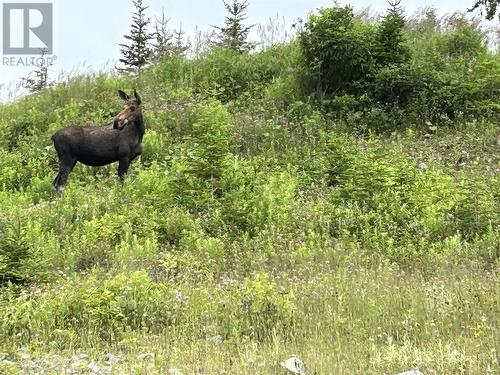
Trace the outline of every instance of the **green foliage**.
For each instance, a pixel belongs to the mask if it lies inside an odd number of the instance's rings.
[[[486,13],[485,18],[488,20],[492,20],[497,12],[497,9],[499,2],[498,0],[476,0],[473,6],[473,7],[468,10],[469,12],[475,10],[475,9],[485,7]],[[499,17],[500,19],[500,15],[499,13]]]
[[[257,92],[275,79],[285,74],[290,67],[296,65],[296,47],[292,46],[278,46],[272,47],[260,53],[252,54],[240,54],[228,48],[217,48],[212,50],[202,59],[193,61],[190,65],[191,75],[189,79],[195,90],[204,95],[213,96],[224,102],[235,99],[244,93],[251,92]]]
[[[443,35],[441,39],[438,42],[438,47],[444,58],[459,58],[468,59],[470,62],[476,59],[487,51],[484,34],[471,24],[465,23],[465,24]]]
[[[219,104],[215,103],[199,108],[195,121],[192,125],[192,131],[185,140],[192,144],[192,148],[187,151],[186,158],[188,173],[204,179],[217,179],[221,176],[227,157],[230,155],[232,147],[232,139],[230,121],[230,116],[226,109]]]
[[[477,99],[479,92],[490,91],[489,86],[476,78],[483,60],[489,60],[484,34],[476,24],[459,14],[449,18],[442,27],[433,14],[426,15],[430,20],[416,24],[412,21],[407,29],[403,16],[395,4],[379,25],[370,25],[355,19],[351,7],[333,7],[320,10],[319,14],[311,16],[299,38],[304,65],[301,73],[304,93],[308,95],[318,93],[324,108],[350,123],[358,130],[390,131],[416,123],[422,126],[428,122],[442,124],[457,117],[469,118],[478,114],[476,110],[485,101]],[[490,116],[497,100],[492,99],[484,115]],[[434,19],[430,26],[421,25]],[[362,125],[357,124],[357,118],[361,119]]]
[[[175,367],[184,373],[276,373],[276,364],[294,352],[306,361],[311,373],[396,373],[412,363],[426,373],[486,373],[496,366],[494,327],[498,320],[496,295],[499,240],[498,124],[500,75],[499,55],[487,49],[480,28],[458,16],[443,22],[430,11],[420,22],[390,14],[377,26],[353,17],[351,9],[334,7],[313,16],[298,40],[246,54],[217,47],[188,59],[180,55],[162,57],[136,77],[102,74],[73,77],[40,93],[0,105],[0,371],[35,372],[26,356],[38,354],[45,365],[47,353],[57,352],[64,364],[76,353],[88,353],[97,365],[117,373],[167,373]],[[115,90],[133,87],[143,93],[146,129],[142,156],[134,161],[123,186],[116,180],[116,164],[97,169],[77,164],[63,197],[56,200],[51,183],[58,167],[50,135],[69,124],[108,123],[120,108]],[[99,358],[108,351],[125,359],[113,365]],[[319,63],[318,55],[330,64],[346,63],[337,71]],[[155,353],[154,360],[137,359],[143,353]],[[70,371],[88,371],[86,362]],[[60,372],[56,365],[46,371]]]
[[[152,54],[149,44],[153,36],[153,34],[148,33],[148,26],[152,20],[147,17],[145,13],[148,7],[143,5],[143,0],[132,0],[135,11],[133,14],[130,34],[124,35],[125,39],[129,40],[131,44],[120,44],[122,57],[118,61],[125,66],[116,68],[119,72],[123,73],[140,74],[144,67],[148,64]]]
[[[156,327],[168,326],[173,318],[169,312],[175,304],[175,295],[163,285],[154,283],[145,272],[136,272],[129,274],[120,274],[103,282],[93,278],[83,280],[79,278],[63,283],[58,290],[31,302],[21,303],[9,311],[11,318],[7,321],[3,321],[2,327],[5,332],[18,333],[29,320],[33,323],[33,328],[41,332],[51,332],[54,328],[79,333],[82,340],[86,335],[91,343],[97,339],[110,340],[117,337],[128,328],[151,332]]]
[[[328,95],[340,93],[358,93],[375,68],[375,62],[373,56],[374,35],[376,29],[372,26],[358,22],[354,17],[353,11],[350,6],[321,9],[318,15],[311,15],[299,39],[303,55],[306,72],[306,90],[310,92],[315,91]]]
[[[394,64],[399,64],[407,62],[410,57],[410,52],[408,47],[405,42],[405,37],[403,33],[403,29],[405,25],[405,21],[403,17],[397,9],[394,7],[388,11],[388,13],[378,27],[376,40],[378,44],[377,58],[380,65],[384,66]]]
[[[232,298],[227,302],[224,298],[221,302],[220,309],[230,315],[220,315],[226,317],[221,323],[222,332],[227,336],[248,336],[259,341],[267,341],[271,339],[273,334],[278,334],[286,336],[293,326],[295,308],[295,297],[292,292],[288,292],[279,288],[270,278],[267,274],[256,274],[255,276],[245,279],[241,286],[235,285],[229,285],[228,292]],[[229,301],[230,305],[226,306]]]
[[[245,94],[255,95],[263,90],[275,79],[288,74],[298,63],[298,49],[295,44],[274,46],[258,53],[248,54],[240,54],[228,48],[216,47],[194,59],[186,60],[179,56],[174,56],[162,59],[158,64],[154,65],[143,74],[145,82],[150,82],[154,85],[161,81],[163,86],[158,86],[164,96],[171,97],[173,87],[177,93],[183,92],[188,94],[186,99],[191,99],[192,92],[205,98],[209,97],[226,102],[236,99]]]
[[[500,226],[500,215],[498,214],[496,205],[500,197],[500,192],[498,176],[493,178],[491,185],[480,176],[473,175],[463,180],[460,186],[461,196],[459,201],[453,209],[452,214],[458,230],[463,234],[465,238],[472,239]]]
[[[47,59],[46,61],[46,57],[48,50],[44,47],[40,52],[40,59],[36,59],[42,62],[36,64],[34,70],[26,77],[22,79],[23,87],[27,89],[31,93],[36,93],[46,88],[50,85],[49,74],[49,69],[51,65]]]
[[[374,99],[381,107],[387,110],[405,110],[410,113],[415,114],[420,124],[429,119],[436,120],[442,114],[447,115],[445,98],[439,96],[440,83],[436,74],[431,72],[424,66],[406,64],[395,67],[382,68],[376,75],[374,81]],[[375,130],[389,130],[395,126],[388,126],[386,129],[380,128]],[[451,106],[450,113],[457,107]]]
[[[185,138],[186,142],[180,153],[172,162],[171,186],[177,199],[191,209],[205,207],[214,199],[221,196],[220,178],[232,156],[233,144],[230,121],[230,116],[226,109],[217,103],[208,103],[199,106],[188,133]]]
[[[415,256],[426,257],[433,254],[425,253],[433,247],[438,251],[437,243],[454,235],[459,235],[472,240],[471,234],[486,233],[498,223],[498,215],[493,212],[492,204],[499,189],[486,192],[476,185],[477,180],[468,178],[461,186],[452,179],[439,171],[419,171],[399,152],[389,154],[382,148],[366,143],[362,151],[352,137],[337,136],[331,140],[329,157],[328,182],[335,187],[330,198],[335,206],[335,223],[332,228],[338,236],[353,236],[369,248],[384,252],[391,258],[401,261],[412,261]],[[481,215],[476,215],[470,207],[480,207]],[[491,189],[497,183],[493,180],[486,183]]]
[[[18,221],[7,226],[4,222],[0,222],[0,282],[3,284],[10,282],[14,283],[29,282],[33,276],[30,264],[34,259],[26,239],[26,233],[19,219]]]
[[[246,11],[249,5],[247,1],[232,0],[232,2],[227,2],[223,0],[223,3],[227,13],[225,20],[225,26],[222,27],[214,26],[220,32],[218,45],[239,53],[247,52],[253,48],[253,44],[247,41],[248,35],[253,26],[246,26],[242,23],[247,19],[246,15]]]

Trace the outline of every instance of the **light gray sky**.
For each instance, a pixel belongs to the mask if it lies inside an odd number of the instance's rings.
[[[119,56],[119,43],[124,42],[123,35],[129,31],[132,11],[132,0],[125,0],[0,0],[1,3],[24,2],[52,2],[54,7],[54,53],[57,59],[51,71],[53,77],[58,75],[61,71],[67,72],[76,67],[81,71],[87,66],[99,70],[107,64],[108,68],[113,67]],[[150,7],[148,11],[151,16],[160,15],[163,7],[172,27],[177,27],[181,24],[187,35],[192,36],[197,28],[202,31],[211,30],[210,25],[222,25],[224,20],[224,8],[221,0],[143,0]],[[306,18],[307,14],[319,7],[333,5],[333,0],[249,0],[248,17],[248,24],[265,24],[277,16],[290,26],[297,17]],[[452,13],[456,11],[463,11],[472,4],[474,0],[403,0],[402,5],[409,15],[417,9],[426,6],[434,6],[439,14]],[[33,68],[20,66],[16,67],[0,65],[0,99],[5,99],[5,90],[18,94],[14,82],[27,75]],[[339,1],[340,4],[350,3],[357,11],[370,6],[374,12],[384,12],[387,7],[386,0],[354,0],[350,1]]]

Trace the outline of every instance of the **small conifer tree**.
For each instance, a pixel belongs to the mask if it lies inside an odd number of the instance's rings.
[[[234,0],[230,3],[223,0],[223,2],[227,12],[225,19],[225,23],[224,27],[212,26],[216,29],[220,31],[219,32],[217,45],[224,46],[240,53],[246,52],[252,49],[255,46],[247,41],[249,32],[254,25],[249,26],[245,26],[243,22],[247,19],[246,12],[249,4],[246,0],[242,2],[238,0]]]
[[[39,92],[45,88],[49,86],[49,69],[51,65],[47,59],[45,59],[48,50],[45,48],[40,51],[40,58],[36,60],[35,68],[27,77],[22,79],[21,85],[31,93]]]
[[[124,35],[125,39],[129,40],[131,44],[120,44],[122,57],[118,60],[123,64],[123,67],[117,67],[117,70],[122,73],[136,74],[140,74],[142,70],[149,62],[152,52],[149,45],[153,35],[148,32],[148,26],[152,20],[147,17],[145,11],[149,8],[143,4],[143,0],[133,0],[133,3],[135,10],[133,14],[130,34]]]
[[[173,36],[168,28],[168,24],[169,20],[165,18],[165,14],[162,8],[162,15],[161,19],[156,18],[155,25],[154,38],[154,42],[152,46],[153,56],[156,59],[160,59],[165,56],[173,53],[174,46],[173,41]]]
[[[400,64],[408,61],[410,54],[409,48],[406,46],[404,38],[403,29],[405,25],[405,21],[400,6],[401,0],[388,0],[390,7],[387,14],[379,26],[377,34],[378,47],[377,56],[378,60],[381,65]]]
[[[172,52],[174,56],[185,56],[186,52],[188,51],[190,47],[189,42],[185,42],[184,39],[185,32],[182,28],[182,25],[179,25],[179,29],[173,31],[173,35]]]

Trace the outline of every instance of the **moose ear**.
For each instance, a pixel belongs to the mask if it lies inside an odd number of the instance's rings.
[[[123,101],[128,101],[130,98],[124,91],[120,90],[118,90],[118,93],[121,99],[125,100]]]
[[[142,101],[140,96],[138,94],[134,88],[134,95],[136,100],[139,105],[140,105]]]

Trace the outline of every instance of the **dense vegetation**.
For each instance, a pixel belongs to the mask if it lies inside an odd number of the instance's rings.
[[[127,373],[164,373],[175,368],[186,374],[278,373],[279,362],[294,353],[303,359],[311,373],[388,374],[416,367],[426,374],[492,374],[498,371],[499,162],[500,54],[490,49],[480,25],[458,14],[441,21],[431,12],[405,20],[395,8],[378,24],[360,19],[349,7],[321,9],[306,22],[295,40],[248,53],[215,47],[192,59],[172,54],[146,68],[138,78],[104,74],[77,77],[0,107],[0,347],[0,373],[36,373],[25,357],[45,359],[55,367],[82,351],[98,364]],[[142,95],[147,130],[142,158],[134,163],[123,187],[116,181],[116,165],[98,169],[77,165],[62,199],[56,199],[51,184],[57,170],[56,156],[49,138],[56,130],[69,124],[108,123],[121,107],[116,90],[136,88]],[[89,372],[86,361],[74,365],[74,371]]]

